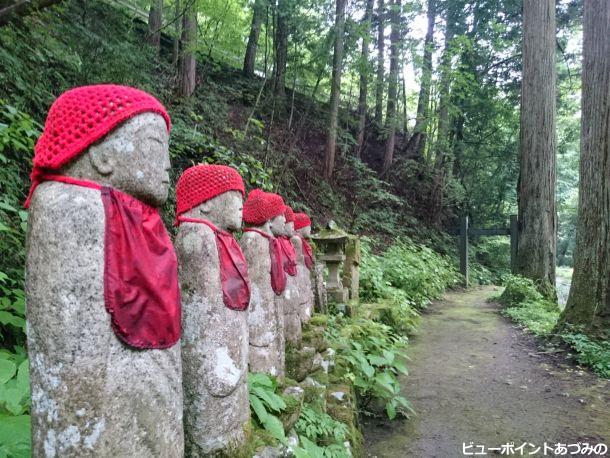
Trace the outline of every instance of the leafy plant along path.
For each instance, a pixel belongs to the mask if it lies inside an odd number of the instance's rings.
[[[410,375],[402,382],[404,394],[412,403],[418,414],[413,419],[390,422],[370,419],[365,426],[366,449],[369,457],[434,457],[445,458],[462,456],[462,442],[496,448],[508,442],[514,442],[516,446],[529,442],[537,445],[585,441],[610,445],[610,380],[601,379],[573,365],[560,353],[544,353],[533,337],[523,332],[498,313],[499,305],[485,301],[497,292],[492,286],[465,292],[448,293],[444,299],[431,305],[424,314],[418,335],[412,338],[408,353],[410,357]],[[525,456],[532,450],[526,447]]]

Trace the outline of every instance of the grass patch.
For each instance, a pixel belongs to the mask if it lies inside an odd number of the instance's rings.
[[[506,288],[502,294],[494,298],[506,307],[500,312],[536,335],[544,338],[557,337],[573,351],[575,359],[580,363],[589,367],[600,376],[610,379],[610,340],[606,338],[594,338],[584,333],[582,329],[573,327],[556,334],[554,330],[561,313],[557,304],[544,298],[532,280],[518,276],[509,276],[506,281]]]

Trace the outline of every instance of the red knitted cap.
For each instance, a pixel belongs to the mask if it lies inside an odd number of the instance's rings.
[[[286,220],[287,223],[294,222],[295,220],[295,214],[291,207],[287,205],[286,204],[284,213]]]
[[[245,187],[241,176],[234,168],[222,165],[196,165],[185,170],[180,177],[176,186],[176,214],[177,216],[216,196],[229,191],[239,191],[245,197]]]
[[[301,229],[308,226],[311,226],[311,221],[308,215],[304,213],[295,213],[294,218],[294,229],[297,230]]]
[[[277,194],[264,192],[262,189],[254,189],[248,196],[248,197],[244,204],[243,213],[243,219],[247,224],[260,225],[273,218],[284,213],[285,204],[281,196]]]
[[[120,124],[138,114],[149,112],[157,113],[164,117],[169,132],[171,125],[170,118],[162,104],[148,93],[131,87],[109,84],[78,87],[67,91],[60,95],[52,105],[48,113],[43,132],[36,144],[33,162],[34,168],[58,169],[73,159]]]

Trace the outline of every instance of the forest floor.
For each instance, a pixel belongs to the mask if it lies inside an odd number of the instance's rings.
[[[559,442],[573,444],[580,441],[595,444],[604,443],[610,447],[610,380],[605,380],[575,365],[560,352],[546,352],[541,341],[521,330],[499,313],[500,306],[487,299],[501,290],[497,287],[482,287],[466,291],[450,292],[443,299],[432,304],[424,313],[418,334],[412,338],[408,353],[410,358],[409,376],[402,380],[403,393],[412,403],[417,415],[409,419],[390,421],[372,419],[365,422],[365,447],[369,457],[453,458],[463,456],[463,443],[473,443],[472,453],[481,450],[477,445],[484,446],[487,455],[500,455],[500,451],[487,451],[513,441],[516,448],[526,442],[541,447]],[[526,445],[522,456],[555,456],[550,452],[528,455],[535,450]],[[516,450],[513,456],[521,456]]]

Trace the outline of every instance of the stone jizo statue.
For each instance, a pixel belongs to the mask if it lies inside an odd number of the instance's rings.
[[[299,314],[300,298],[300,292],[299,285],[297,281],[297,256],[293,245],[291,239],[294,234],[293,223],[294,225],[294,213],[289,206],[285,206],[284,213],[284,219],[279,221],[275,224],[270,225],[272,232],[280,241],[282,248],[284,270],[287,274],[286,288],[281,296],[277,298],[280,302],[284,315],[284,327],[285,341],[297,346],[300,343],[302,334],[301,322]]]
[[[31,193],[26,203],[30,210],[26,262],[27,337],[30,360],[32,439],[32,456],[61,457],[108,456],[152,457],[183,457],[182,396],[180,345],[180,309],[176,255],[156,208],[164,203],[168,194],[170,165],[168,151],[170,119],[162,105],[152,96],[135,88],[113,85],[96,85],[72,89],[58,97],[49,111],[43,132],[36,145]]]
[[[241,229],[244,188],[244,183],[238,172],[230,167],[219,165],[197,165],[186,170],[179,179],[176,187],[178,232],[175,243],[179,262],[179,273],[183,305],[182,330],[182,343],[185,439],[187,456],[196,457],[222,453],[226,456],[238,456],[247,439],[246,429],[250,412],[247,382],[248,362],[248,307],[250,300],[250,285],[246,261],[239,245],[230,232]]]
[[[302,323],[307,323],[313,313],[315,300],[313,290],[311,270],[313,269],[315,262],[312,248],[309,242],[311,234],[311,221],[307,214],[303,213],[296,213],[294,219],[294,225],[296,236],[292,240],[298,255],[297,270],[297,280],[301,294],[301,303],[299,307],[299,315]]]
[[[284,317],[280,302],[276,300],[283,292],[286,286],[286,275],[283,269],[281,251],[278,240],[273,236],[271,227],[283,223],[284,201],[279,195],[256,189],[249,194],[244,206],[243,219],[247,226],[240,242],[249,267],[251,287],[251,300],[248,319],[249,331],[249,366],[251,372],[261,372],[280,377],[284,377]]]

